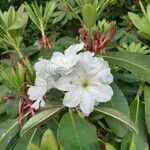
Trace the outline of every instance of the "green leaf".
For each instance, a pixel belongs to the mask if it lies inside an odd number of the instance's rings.
[[[76,114],[69,112],[71,113],[66,113],[61,120],[59,126],[57,136],[59,140],[60,143],[65,150],[88,150],[95,149],[95,148],[97,141],[96,135],[96,131],[95,127],[90,124],[85,120],[81,118]]]
[[[140,82],[140,79],[136,77],[136,76],[132,74],[129,74],[119,73],[118,72],[114,74],[114,77],[117,78],[118,81],[118,79],[124,81],[128,83],[132,83],[131,84],[136,82]]]
[[[6,148],[8,144],[11,140],[11,139],[15,137],[15,135],[19,132],[19,128],[18,119],[7,119],[6,121],[2,122],[0,122],[0,149],[2,150]],[[30,113],[28,113],[22,118],[24,118]]]
[[[7,119],[7,120],[1,123],[0,124],[0,149],[3,150],[7,147],[8,144],[15,135],[19,132],[19,128],[18,121],[17,119]]]
[[[0,114],[2,114],[6,111],[6,107],[7,107],[6,103],[2,103],[1,105],[0,103]]]
[[[133,140],[132,143],[130,145],[129,150],[136,150],[136,146]]]
[[[77,43],[78,41],[74,38],[68,36],[64,36],[66,37],[61,38],[57,41],[57,45],[61,47],[65,50],[66,49],[73,44]]]
[[[53,19],[53,24],[60,22],[66,15],[66,13],[60,12],[62,13]]]
[[[106,103],[109,105],[110,105],[110,107],[118,111],[123,113],[127,116],[129,117],[130,116],[130,112],[127,100],[126,99],[122,92],[119,88],[114,82],[112,85],[112,86],[114,94],[110,102]],[[113,131],[117,136],[121,137],[125,136],[125,135],[128,131],[128,129],[117,121],[110,117],[106,116],[105,118],[108,125]]]
[[[149,144],[147,143],[144,149],[145,150],[149,150]]]
[[[112,144],[106,143],[105,147],[106,145],[106,150],[116,150],[116,148],[111,145]]]
[[[39,22],[38,18],[37,17],[31,7],[25,2],[25,7],[28,14],[33,23],[40,29]]]
[[[17,99],[12,99],[7,101],[6,104],[7,104],[6,111],[8,115],[9,118],[13,118],[12,119],[17,117],[18,113],[19,100],[16,98]]]
[[[19,149],[23,150],[27,150],[27,147],[30,143],[37,144],[35,145],[40,146],[41,140],[42,137],[44,133],[48,128],[50,126],[46,125],[49,123],[47,122],[45,122],[45,125],[43,125],[38,128],[36,128],[32,129],[26,133],[21,137],[19,137],[19,138],[16,145],[15,146],[13,150],[21,150]],[[55,125],[54,123],[51,118],[49,121],[52,121],[52,125],[53,123],[55,127]]]
[[[108,107],[97,106],[96,108],[95,106],[95,111],[97,111],[116,120],[117,121],[118,121],[132,131],[136,132],[137,133],[138,133],[138,129],[137,128],[131,119],[123,113]]]
[[[144,94],[145,108],[145,116],[146,124],[149,135],[150,135],[150,86],[145,86],[144,89]]]
[[[133,23],[141,32],[146,33],[149,37],[150,39],[150,30],[149,32],[148,28],[150,24],[146,17],[142,17],[142,18],[136,14],[129,12],[128,14]]]
[[[35,129],[33,129],[26,133],[26,135],[25,133],[23,137],[19,137],[19,140],[18,140],[16,145],[15,146],[13,150],[21,150],[19,149],[24,150],[26,150],[28,145],[32,142],[32,138],[33,138],[37,130],[37,128]],[[23,148],[22,146],[23,144]]]
[[[28,19],[26,18],[28,18],[27,14],[23,14],[25,15],[21,17],[23,18],[17,18],[15,22],[12,26],[9,27],[9,30],[15,30],[21,28],[26,24],[27,24]]]
[[[22,13],[23,14],[25,10],[24,4],[23,4],[18,8],[17,12],[17,16],[20,17],[21,17]]]
[[[50,91],[50,95],[53,100],[55,100],[59,101],[64,97],[64,93],[61,93],[63,92],[59,90],[54,88],[55,89],[51,89]]]
[[[107,53],[103,55],[103,58],[107,61],[112,65],[116,65],[126,69],[130,71],[134,74],[138,76],[141,79],[145,81],[150,82],[150,56],[149,56],[142,54],[137,54],[129,52],[113,52],[111,53]]]
[[[8,27],[12,25],[14,23],[16,15],[15,17],[15,10],[13,6],[11,6],[8,11],[7,22]]]
[[[55,8],[55,2],[47,2],[46,5],[45,10],[44,7],[42,5],[38,5],[38,4],[35,0],[35,2],[31,4],[31,6],[26,3],[25,2],[25,7],[29,16],[32,21],[39,29],[42,33],[43,34],[47,24]]]
[[[147,34],[147,38],[149,39],[150,38],[150,34],[149,27],[150,23],[146,16],[145,17],[141,17],[138,15],[131,12],[128,13],[130,19],[131,19],[134,25],[143,33]]]
[[[62,107],[57,107],[49,108],[49,109],[39,113],[34,116],[27,121],[27,122],[23,127],[20,133],[21,137],[22,136],[27,132],[33,128],[34,128],[41,124],[46,120],[50,118],[51,116],[60,111],[64,109],[64,106],[60,106]]]
[[[30,143],[27,148],[27,150],[40,150],[40,149],[37,145]]]
[[[14,150],[14,148],[19,138],[19,134],[18,134],[13,137],[15,138],[12,138],[10,142],[8,144],[5,150]]]
[[[128,132],[128,133],[122,140],[121,146],[121,150],[128,150],[130,145],[133,141],[136,147],[136,150],[140,150],[144,149],[147,143],[147,132],[145,122],[144,109],[144,105],[138,100],[136,100],[132,102],[130,106],[131,117],[134,121],[136,126],[138,127],[139,132],[136,134],[132,132]]]
[[[9,91],[8,87],[7,87],[4,85],[0,85],[0,102],[3,95],[4,97],[8,92]]]
[[[57,141],[55,137],[53,132],[49,129],[47,130],[46,131],[43,136],[41,142],[41,148],[40,146],[41,150],[59,150],[58,142]]]
[[[43,28],[46,28],[47,23],[49,20],[55,8],[55,3],[53,2],[48,2],[47,1],[46,6],[43,18],[45,19],[45,27]]]
[[[82,9],[82,14],[83,20],[85,24],[88,28],[89,29],[90,29],[96,24],[96,20],[97,14],[96,9],[93,5],[89,4],[86,4]]]

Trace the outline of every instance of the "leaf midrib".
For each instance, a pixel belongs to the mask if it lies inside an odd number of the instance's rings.
[[[70,111],[71,121],[72,119],[73,130],[74,132],[80,147],[80,150],[82,150],[80,140],[77,133],[76,132],[75,123],[71,112]]]
[[[22,128],[22,131],[25,130],[25,131],[20,133],[22,137],[28,131],[39,124],[39,122],[36,122],[34,124],[32,124],[32,126],[30,126],[29,127],[27,126],[25,129],[24,128]],[[47,111],[47,114],[49,114],[49,115],[40,120],[40,123],[53,115],[57,112],[64,108],[63,106],[62,107],[58,107],[58,109],[55,110],[54,112],[51,113],[50,115]],[[51,110],[50,110],[51,111]],[[42,113],[42,112],[41,113]],[[28,122],[27,122],[28,123]],[[26,124],[25,125],[26,125]],[[25,130],[26,129],[26,130]]]
[[[137,133],[138,132],[135,128],[134,130],[134,127],[127,122],[116,116],[105,111],[100,109],[95,108],[95,110],[104,114],[112,117],[120,121],[121,122],[122,122],[127,125],[133,130]],[[109,107],[109,109],[110,109],[110,108]],[[123,114],[123,113],[122,112],[122,114]]]
[[[6,93],[6,92],[10,90],[8,89],[6,89],[0,93],[2,95]]]
[[[146,70],[150,72],[150,69],[148,69],[142,66],[138,65],[137,64],[130,61],[128,61],[124,59],[118,58],[119,57],[115,58],[117,57],[107,56],[101,56],[105,58],[110,58],[116,60],[118,60],[129,63],[136,66]],[[119,65],[119,64],[118,63],[118,65]]]
[[[1,142],[6,136],[18,123],[18,121],[16,121],[16,123],[12,126],[11,126],[7,132],[6,132],[4,136],[1,137],[0,142],[1,144]],[[24,118],[30,113],[28,113],[22,118]]]

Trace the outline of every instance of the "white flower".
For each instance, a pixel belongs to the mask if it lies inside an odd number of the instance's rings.
[[[69,74],[60,78],[56,84],[56,86],[59,90],[66,91],[67,91],[64,98],[63,103],[65,106],[70,107],[74,107],[79,106],[82,112],[88,115],[93,111],[94,107],[95,104],[96,106],[98,102],[106,102],[110,100],[113,94],[112,88],[108,85],[113,81],[113,77],[110,72],[110,69],[107,62],[102,59],[104,58],[99,58],[93,57],[94,54],[89,52],[79,53],[80,59],[77,64],[75,69]]]
[[[51,64],[50,69],[53,74],[56,75],[56,74],[65,75],[71,72],[78,61],[79,57],[77,54],[77,52],[81,51],[84,47],[84,44],[82,43],[78,44],[71,45],[68,49],[65,50],[64,54],[60,52],[54,52],[52,57],[51,60]]]
[[[47,88],[47,84],[45,80],[41,78],[36,78],[35,82],[35,86],[30,86],[27,93],[29,95],[29,99],[33,101],[35,101],[33,105],[31,106],[36,109],[37,109],[41,106],[44,106],[45,104],[44,99],[43,101],[43,97],[46,93],[48,89]]]
[[[49,60],[40,58],[38,62],[35,63],[34,68],[36,72],[36,77],[41,78],[42,78],[46,81],[47,85],[47,88],[50,89],[55,87],[56,78],[58,77],[55,77],[51,74],[49,68],[50,70],[50,64],[51,64]]]

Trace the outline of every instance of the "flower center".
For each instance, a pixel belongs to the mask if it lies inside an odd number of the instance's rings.
[[[89,85],[89,81],[87,80],[83,80],[81,84],[81,85],[83,88],[87,88]]]

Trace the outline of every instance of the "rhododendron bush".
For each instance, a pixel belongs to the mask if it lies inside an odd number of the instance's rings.
[[[7,11],[0,11],[0,51],[1,55],[0,66],[0,150],[100,150],[149,150],[150,120],[150,115],[149,111],[150,105],[150,50],[149,46],[150,34],[150,6],[146,0],[140,1],[101,0],[73,0],[55,1],[51,1],[24,3],[16,9],[13,5]],[[31,27],[36,29],[36,36],[32,39],[35,32]],[[27,39],[27,32],[29,34]]]

